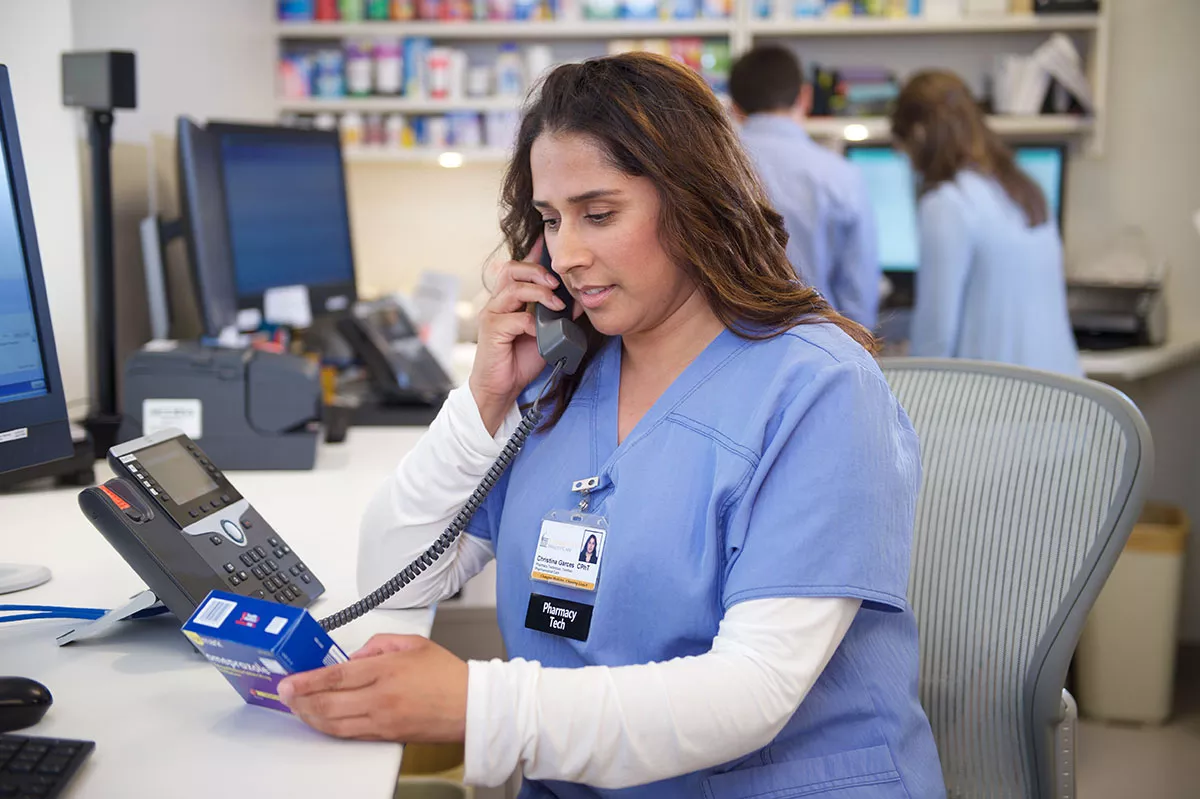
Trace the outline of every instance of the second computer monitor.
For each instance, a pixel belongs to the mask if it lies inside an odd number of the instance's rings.
[[[225,215],[225,206],[221,183],[219,155],[215,138],[201,126],[182,116],[177,119],[177,144],[179,187],[182,227],[204,331],[207,335],[216,336],[225,328],[235,324],[238,309],[233,276],[232,257]]]
[[[299,285],[307,286],[312,315],[344,310],[356,300],[355,276],[343,163],[337,132],[274,127],[210,123],[206,129],[217,141],[236,296],[240,308],[262,308],[264,294],[271,289]]]
[[[886,273],[915,273],[919,263],[917,219],[916,179],[906,156],[889,145],[846,145],[846,157],[859,167],[864,176],[876,220],[880,266]],[[1059,144],[1028,144],[1014,147],[1015,162],[1040,186],[1046,199],[1050,215],[1061,226],[1066,147]]]

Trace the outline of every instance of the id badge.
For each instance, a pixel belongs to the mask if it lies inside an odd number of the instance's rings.
[[[596,591],[608,533],[607,521],[603,516],[574,511],[552,511],[543,518],[530,576],[534,580],[587,591]]]

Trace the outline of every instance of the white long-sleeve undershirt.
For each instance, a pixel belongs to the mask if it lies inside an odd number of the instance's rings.
[[[499,785],[518,768],[529,778],[562,780],[611,789],[652,782],[726,762],[765,746],[778,734],[816,681],[852,623],[861,603],[856,598],[780,598],[746,600],[728,609],[709,652],[700,655],[622,667],[550,668],[522,659],[469,662],[465,776],[472,784]],[[515,404],[494,437],[488,433],[467,385],[453,391],[434,423],[370,501],[362,523],[358,569],[359,592],[372,591],[419,556],[443,531],[488,470],[521,418]],[[495,556],[491,543],[464,532],[447,552],[384,607],[419,607],[452,595]]]

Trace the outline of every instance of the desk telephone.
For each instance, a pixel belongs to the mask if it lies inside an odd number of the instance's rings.
[[[300,558],[194,442],[178,430],[168,429],[118,445],[109,450],[108,461],[116,476],[100,486],[86,489],[78,497],[82,511],[149,587],[150,591],[178,618],[186,619],[211,590],[217,589],[304,607],[325,591],[322,584]]]
[[[394,305],[372,308],[361,315],[351,311],[337,320],[335,327],[362,363],[373,386],[386,404],[439,407],[454,386],[453,381],[419,338],[418,331],[401,308]]]
[[[300,558],[195,443],[178,430],[164,430],[111,448],[107,459],[117,476],[100,486],[86,489],[79,495],[80,509],[148,585],[151,592],[179,619],[186,620],[211,590],[217,589],[306,608],[325,588]],[[324,629],[333,631],[386,601],[434,562],[456,539],[543,416],[536,400],[475,492],[446,529],[419,558],[367,597],[319,622]],[[561,284],[554,290],[568,308],[560,312],[536,304],[534,311],[539,353],[554,367],[547,386],[562,372],[575,373],[586,351],[586,335],[569,317],[573,299]],[[550,270],[550,255],[544,253],[540,264]]]

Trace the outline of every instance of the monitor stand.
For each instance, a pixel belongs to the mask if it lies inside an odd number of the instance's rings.
[[[0,594],[10,593],[38,586],[50,580],[51,576],[50,570],[43,566],[0,563]]]

